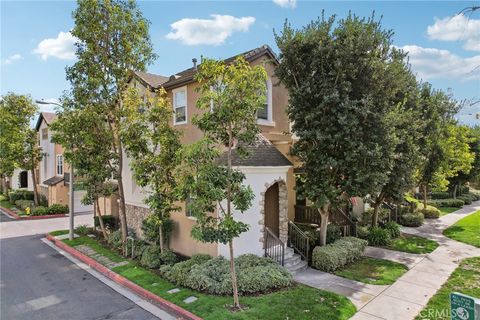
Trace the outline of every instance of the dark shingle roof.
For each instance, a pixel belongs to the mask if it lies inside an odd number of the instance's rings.
[[[40,127],[43,118],[43,121],[44,119],[48,127],[57,117],[58,116],[54,113],[46,112],[41,112],[37,121],[36,126],[36,130],[38,131]]]
[[[167,77],[145,72],[139,71],[134,71],[135,75],[145,84],[153,88],[157,88],[161,86],[161,85],[169,80],[169,78]]]
[[[165,88],[172,88],[189,83],[194,81],[195,74],[197,73],[197,68],[192,67],[179,72],[174,75],[167,77],[162,76],[138,71],[134,72],[135,75],[146,84],[147,84],[154,89],[158,89],[161,85]],[[248,61],[252,61],[265,54],[267,54],[274,61],[278,64],[278,60],[275,53],[273,51],[268,45],[263,45],[263,46],[241,53],[226,59],[223,61],[227,64],[233,62],[237,57],[242,56]],[[197,67],[198,68],[202,67],[200,63]]]
[[[287,166],[293,166],[291,162],[266,138],[262,134],[258,134],[255,143],[247,147],[248,155],[246,158],[241,158],[234,149],[232,155],[233,153],[232,165],[235,166],[258,167]],[[227,154],[223,153],[218,160],[219,163],[227,163]]]
[[[44,181],[43,184],[48,185],[55,185],[63,181],[64,179],[64,177],[60,176],[54,176]]]

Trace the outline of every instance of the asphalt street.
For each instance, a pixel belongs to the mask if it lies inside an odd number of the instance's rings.
[[[59,253],[41,241],[47,231],[59,229],[67,225],[67,218],[32,221],[14,221],[0,213],[0,320],[11,320],[87,319],[159,319],[112,289],[76,265]],[[77,223],[91,220],[91,216],[78,218]]]

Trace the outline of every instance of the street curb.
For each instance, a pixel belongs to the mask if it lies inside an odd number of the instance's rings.
[[[7,208],[0,206],[0,210],[4,211],[6,214],[17,220],[30,220],[47,219],[56,218],[65,217],[68,215],[64,214],[49,215],[37,216],[20,216],[15,212]]]
[[[179,319],[192,320],[201,320],[203,319],[186,310],[162,298],[139,286],[131,281],[109,269],[92,258],[91,258],[59,240],[47,233],[46,238],[59,248],[65,251],[77,259],[83,262],[98,272],[120,285],[122,285],[141,297],[153,302],[159,305],[168,312],[173,313],[179,317]]]

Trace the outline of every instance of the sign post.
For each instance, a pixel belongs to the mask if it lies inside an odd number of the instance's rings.
[[[450,294],[451,316],[451,320],[480,320],[480,300],[457,292],[453,292]]]

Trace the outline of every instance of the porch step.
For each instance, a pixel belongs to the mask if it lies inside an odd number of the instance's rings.
[[[306,269],[307,269],[308,265],[308,264],[306,261],[299,259],[299,261],[293,265],[285,265],[286,269],[293,275]]]

